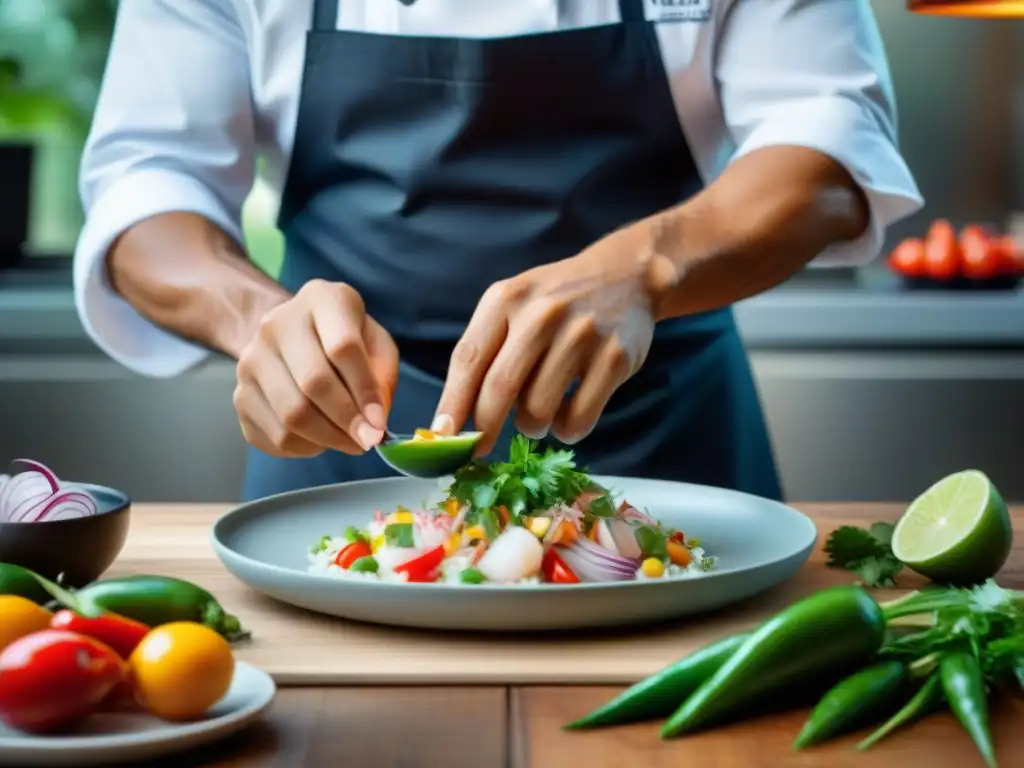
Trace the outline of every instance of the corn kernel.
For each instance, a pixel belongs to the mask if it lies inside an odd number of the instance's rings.
[[[453,517],[457,516],[458,512],[460,511],[461,505],[459,501],[454,498],[448,499],[441,505],[444,511],[448,514]]]
[[[528,528],[533,534],[539,538],[543,538],[548,532],[552,523],[552,519],[548,517],[535,517],[529,519]]]
[[[414,522],[414,517],[412,512],[406,511],[398,511],[390,514],[386,520],[386,524],[405,524]]]
[[[486,540],[486,534],[484,530],[481,526],[473,526],[464,530],[463,535],[464,539],[467,543],[474,540]]]
[[[382,547],[384,546],[386,541],[385,537],[382,533],[381,535],[374,537],[370,540],[371,550],[375,553]]]
[[[444,545],[446,555],[450,556],[460,548],[461,544],[461,535],[457,533],[451,535]]]
[[[663,564],[659,559],[651,557],[644,560],[641,564],[641,570],[648,578],[658,578],[664,575],[665,569]]]
[[[422,440],[434,440],[436,437],[435,433],[430,430],[424,429],[416,429],[414,432],[414,438]]]

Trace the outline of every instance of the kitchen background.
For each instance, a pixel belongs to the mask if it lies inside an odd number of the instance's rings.
[[[73,308],[68,261],[81,221],[75,181],[79,152],[98,87],[116,4],[115,0],[0,0],[0,466],[17,456],[39,458],[65,477],[114,485],[145,501],[233,501],[239,489],[244,449],[232,407],[233,365],[220,359],[181,379],[154,382],[133,375],[103,357],[83,335]],[[1024,295],[1019,291],[905,291],[881,261],[864,270],[808,273],[736,308],[739,322],[751,350],[788,495],[793,500],[907,500],[948,472],[969,467],[983,468],[1010,499],[1024,500]],[[898,0],[875,0],[874,5],[887,46],[899,101],[902,148],[928,202],[925,211],[891,231],[889,248],[905,236],[922,234],[933,219],[946,216],[958,227],[973,221],[1024,235],[1024,119],[1024,22],[929,18],[909,15]],[[255,259],[272,271],[280,257],[281,241],[272,224],[276,202],[266,188],[258,184],[246,208],[246,234]],[[32,147],[30,218],[24,259],[9,267],[19,223],[18,194],[29,171],[26,143]]]

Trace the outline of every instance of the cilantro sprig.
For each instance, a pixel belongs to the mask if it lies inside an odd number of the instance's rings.
[[[524,514],[534,510],[546,509],[558,503],[571,503],[586,489],[592,486],[588,473],[577,465],[573,451],[548,447],[541,452],[536,442],[517,434],[511,442],[508,460],[489,463],[475,462],[457,472],[449,489],[448,495],[471,507],[471,521],[484,511],[504,506],[511,519],[518,522]]]
[[[903,565],[894,555],[891,548],[891,541],[894,527],[891,523],[877,522],[867,530],[854,526],[843,526],[835,530],[828,539],[824,548],[829,557],[826,564],[830,567],[846,569],[857,573],[862,584],[867,588],[885,587],[889,588],[894,587],[896,576],[903,570]]]

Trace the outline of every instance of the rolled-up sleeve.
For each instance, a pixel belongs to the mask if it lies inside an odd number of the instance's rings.
[[[879,254],[887,227],[922,208],[923,201],[910,171],[898,148],[896,105],[887,60],[875,18],[867,0],[734,0],[723,10],[715,52],[715,76],[725,121],[736,147],[733,159],[772,145],[794,145],[812,148],[829,156],[845,167],[865,192],[870,208],[870,226],[859,239],[834,245],[815,260],[813,266],[845,266],[866,264]]]
[[[232,0],[135,0],[121,3],[101,93],[80,169],[80,191],[87,218],[76,249],[74,268],[74,298],[83,327],[97,345],[113,359],[139,374],[157,377],[176,376],[203,361],[207,351],[152,324],[112,290],[106,277],[105,260],[112,243],[127,229],[145,219],[168,211],[201,213],[241,243],[241,208],[254,180],[254,130],[249,83],[249,67],[244,38]]]

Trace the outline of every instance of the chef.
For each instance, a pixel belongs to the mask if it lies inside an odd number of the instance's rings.
[[[482,430],[481,452],[503,447],[514,431],[571,445],[591,471],[710,484],[778,499],[781,490],[758,395],[730,305],[781,283],[806,265],[861,265],[877,255],[887,226],[922,206],[915,183],[898,149],[892,86],[882,43],[867,0],[133,0],[121,3],[103,88],[82,163],[81,190],[88,217],[75,256],[75,301],[87,332],[112,359],[145,376],[177,377],[218,351],[238,361],[234,405],[250,451],[243,498],[391,473],[372,449],[385,433],[434,424],[436,431]],[[282,197],[278,222],[287,247],[280,275],[272,280],[247,260],[239,217],[261,154]]]

